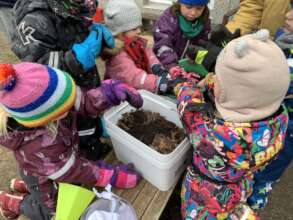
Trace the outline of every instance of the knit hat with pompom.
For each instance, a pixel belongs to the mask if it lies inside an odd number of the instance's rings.
[[[76,86],[73,80],[69,74],[57,69],[51,68],[44,65],[26,62],[15,64],[16,65],[6,64],[0,64],[0,107],[19,123],[27,127],[36,127],[45,125],[49,122],[53,121],[68,111],[74,104],[76,96]]]

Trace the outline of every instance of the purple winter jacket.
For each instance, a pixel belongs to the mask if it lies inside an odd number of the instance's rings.
[[[43,177],[52,180],[57,181],[82,183],[91,185],[96,183],[98,177],[98,168],[95,164],[80,157],[78,149],[79,143],[78,135],[76,127],[76,123],[77,117],[86,115],[95,117],[110,106],[99,88],[90,90],[83,94],[78,88],[77,99],[75,105],[64,119],[59,120],[58,133],[56,138],[52,138],[52,136],[46,128],[24,129],[16,130],[9,133],[9,138],[0,138],[0,145],[12,150],[22,172],[26,175],[38,177]]]
[[[167,8],[160,17],[155,24],[153,33],[154,39],[154,45],[153,49],[160,62],[168,69],[178,65],[178,60],[180,60],[183,53],[187,45],[188,40],[183,34],[181,30],[177,16],[174,16],[171,11],[171,8]],[[190,39],[190,44],[196,45],[200,39],[204,40],[208,40],[208,35],[210,31],[210,21],[206,23],[205,22],[203,30],[199,35],[192,39]]]

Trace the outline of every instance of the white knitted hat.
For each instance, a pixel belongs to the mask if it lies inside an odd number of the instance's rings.
[[[105,8],[104,18],[106,26],[108,27],[114,36],[119,34],[136,28],[142,26],[142,16],[139,8],[136,3],[132,0],[109,0]]]

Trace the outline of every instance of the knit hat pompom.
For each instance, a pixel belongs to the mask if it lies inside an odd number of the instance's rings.
[[[217,109],[225,121],[235,122],[249,122],[263,119],[273,114],[279,109],[288,89],[290,80],[289,73],[289,68],[283,52],[274,42],[269,39],[269,34],[268,30],[261,30],[253,34],[243,36],[232,41],[224,48],[218,57],[215,69],[217,80],[217,86],[220,91],[215,101]]]
[[[70,75],[60,70],[39,64],[25,62],[14,65],[8,64],[0,64],[0,83],[1,87],[0,94],[0,107],[19,123],[27,127],[36,127],[43,126],[50,122],[55,120],[60,116],[67,112],[74,105],[76,94],[76,87],[74,82]]]
[[[142,26],[142,17],[141,12],[139,8],[134,0],[109,0],[105,8],[104,12],[104,16],[105,24],[110,30],[114,36],[118,35],[118,34],[132,30],[141,26]]]
[[[0,64],[0,90],[4,90],[9,91],[13,89],[15,85],[16,81],[16,77],[15,70],[14,70],[12,65],[10,64]]]

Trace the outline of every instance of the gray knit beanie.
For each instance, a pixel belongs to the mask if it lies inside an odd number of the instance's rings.
[[[132,0],[109,0],[105,8],[104,18],[106,26],[108,27],[114,36],[124,32],[132,30],[138,27],[142,26],[142,16],[139,8],[136,3]]]

